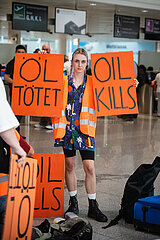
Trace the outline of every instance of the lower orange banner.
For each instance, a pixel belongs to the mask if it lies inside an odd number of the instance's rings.
[[[64,155],[62,154],[34,154],[33,157],[38,160],[37,181],[36,192],[34,216],[37,217],[43,217],[62,216],[64,213]]]
[[[35,196],[36,184],[37,166],[37,162],[35,159],[27,158],[26,159],[24,167],[18,168],[17,162],[19,158],[15,155],[12,155],[11,158],[9,178],[9,186],[7,202],[5,220],[2,240],[9,240],[16,239],[14,240],[23,239],[31,239],[33,216]]]

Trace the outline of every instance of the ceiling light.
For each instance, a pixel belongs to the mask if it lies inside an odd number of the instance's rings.
[[[90,6],[96,6],[96,3],[90,3]]]
[[[141,11],[144,13],[148,12],[148,10],[145,10],[145,9]]]

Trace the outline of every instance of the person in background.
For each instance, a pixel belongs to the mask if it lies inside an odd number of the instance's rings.
[[[10,103],[11,105],[12,93],[12,85],[13,81],[14,69],[15,57],[7,64],[5,73],[4,78],[4,80],[8,83],[10,91]],[[25,53],[27,52],[25,47],[22,45],[17,45],[16,48],[15,52],[16,54],[19,53]],[[16,115],[17,119],[18,119],[19,123],[21,122],[22,116],[18,115]],[[18,132],[20,132],[20,125],[19,125],[17,129]],[[24,135],[23,138],[25,138]]]
[[[151,82],[155,79],[156,75],[154,71],[154,68],[151,66],[150,65],[147,69],[148,80],[151,85],[153,83]]]
[[[64,75],[70,75],[71,68],[71,64],[67,55],[64,55]]]
[[[52,130],[51,119],[50,117],[42,117],[41,116],[40,121],[39,123],[34,125],[35,128],[42,129]],[[51,50],[49,44],[44,44],[42,47],[42,51],[39,53],[44,54],[49,54]]]
[[[10,91],[10,102],[11,104],[12,92],[12,88],[13,78],[14,70],[15,56],[11,61],[10,60],[6,66],[6,70],[5,74],[4,79],[9,85]],[[22,45],[17,45],[15,51],[15,53],[25,53],[27,52],[25,47]]]
[[[154,85],[154,81],[156,76],[156,72],[155,74],[154,70],[152,66],[150,66],[147,68],[147,72],[148,80],[149,84],[152,86],[153,90],[153,113],[157,113],[157,94],[156,89],[157,85]]]
[[[0,75],[1,77],[1,72],[2,66],[0,63]]]
[[[153,82],[154,90],[157,101],[157,116],[160,117],[160,73],[157,73],[157,74],[154,81]]]
[[[51,50],[50,46],[48,45],[50,44],[43,44],[42,49],[42,51],[40,52],[44,53],[48,53],[49,54]]]
[[[143,72],[143,76],[142,80],[141,78],[142,82],[139,82],[140,86],[144,86],[142,85],[150,83],[148,82],[148,78],[146,70],[146,67],[144,65],[140,64],[139,67],[140,70],[138,71],[141,71],[141,76]]]
[[[41,53],[41,50],[38,48],[36,48],[33,53]]]
[[[75,170],[76,169],[75,162],[76,150],[79,150],[82,159],[84,172],[85,172],[85,186],[88,197],[89,205],[88,213],[88,217],[92,218],[100,222],[106,222],[108,217],[104,215],[99,208],[96,198],[96,180],[94,159],[95,157],[95,139],[96,121],[96,117],[94,97],[92,85],[92,77],[87,75],[86,74],[86,68],[88,64],[88,55],[86,51],[82,48],[78,48],[72,55],[72,72],[70,76],[64,76],[64,83],[62,118],[53,118],[53,131],[55,142],[55,147],[62,146],[64,151],[65,159],[65,173],[66,183],[69,193],[70,197],[69,206],[66,212],[73,212],[78,215],[79,211],[77,196],[77,182]]]
[[[9,179],[6,179],[6,170],[4,173],[4,165],[6,165],[6,159],[3,155],[3,153],[8,156],[8,162],[10,154],[8,154],[6,149],[6,147],[4,152],[3,147],[3,141],[12,148],[12,153],[17,155],[19,156],[18,163],[18,167],[24,166],[26,155],[26,153],[20,145],[16,135],[15,130],[19,124],[19,123],[12,110],[7,100],[6,95],[5,89],[1,77],[0,80],[0,111],[1,115],[0,120],[0,139],[1,137],[0,146],[0,235],[1,235],[3,227],[3,223],[5,210],[6,200],[6,196],[2,190],[3,190],[3,186],[2,185]],[[9,168],[7,169],[7,173],[8,175]]]

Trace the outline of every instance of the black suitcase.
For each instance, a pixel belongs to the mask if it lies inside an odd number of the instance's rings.
[[[153,196],[145,198],[138,199],[134,206],[134,226],[136,230],[143,230],[148,232],[157,233],[159,236],[160,234],[160,195],[156,196]]]

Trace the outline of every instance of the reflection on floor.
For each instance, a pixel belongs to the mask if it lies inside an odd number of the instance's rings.
[[[96,163],[95,161],[97,180],[97,199],[101,208],[110,220],[116,216],[120,207],[120,204],[125,184],[128,178],[141,163],[152,163],[154,159],[160,152],[160,117],[145,115],[140,115],[132,122],[124,121],[115,116],[98,118],[96,134]],[[107,224],[100,223],[90,220],[93,227],[94,234],[93,235],[93,240],[140,240],[147,239],[151,240],[160,238],[155,235],[136,231],[132,225],[126,224],[122,221],[117,225],[105,230],[101,228],[101,227]],[[28,141],[34,148],[36,153],[62,153],[62,149],[53,147],[54,142],[52,132],[44,129],[35,129],[34,126],[35,122],[31,121],[29,126],[24,124],[22,126],[22,135],[26,136]],[[86,217],[88,206],[88,202],[84,185],[84,173],[82,169],[82,165],[79,154],[77,152],[77,167],[78,189],[78,197],[80,209],[80,217]],[[155,183],[155,195],[160,194],[160,176],[158,176]],[[68,202],[68,194],[65,188],[65,208],[67,208]],[[34,225],[44,220],[45,219],[34,219]],[[52,222],[54,218],[50,218],[49,221]]]

